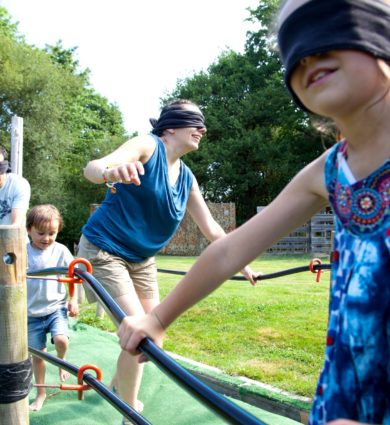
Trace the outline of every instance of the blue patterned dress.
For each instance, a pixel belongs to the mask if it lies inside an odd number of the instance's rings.
[[[337,418],[346,418],[372,424],[390,424],[390,209],[390,157],[382,166],[367,177],[359,181],[355,181],[345,161],[347,148],[346,142],[341,142],[333,147],[326,161],[325,170],[325,181],[336,220],[332,277],[330,295],[329,318],[324,365],[318,384],[309,424],[318,425]]]

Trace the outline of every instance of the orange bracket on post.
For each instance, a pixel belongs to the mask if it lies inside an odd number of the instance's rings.
[[[320,282],[321,278],[322,271],[321,269],[315,270],[315,265],[319,265],[322,264],[321,260],[317,258],[313,258],[310,263],[309,268],[311,272],[317,274],[316,278],[316,282]]]
[[[96,373],[96,379],[101,382],[102,377],[102,373],[100,369],[94,365],[88,364],[87,365],[81,366],[78,372],[77,377],[78,383],[77,385],[65,384],[61,384],[59,388],[62,390],[74,390],[78,391],[78,398],[79,400],[83,400],[83,391],[89,390],[92,388],[88,385],[84,385],[83,382],[84,371],[90,369],[94,370]]]
[[[87,271],[88,273],[92,273],[92,267],[91,263],[87,260],[83,258],[76,258],[69,264],[68,273],[68,277],[63,277],[58,279],[58,282],[66,283],[70,284],[68,285],[69,291],[69,296],[72,297],[74,296],[74,290],[75,292],[74,284],[82,284],[83,280],[79,278],[74,277],[74,268],[76,264],[83,264],[87,267]]]

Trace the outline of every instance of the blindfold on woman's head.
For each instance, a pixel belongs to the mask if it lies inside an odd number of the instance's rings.
[[[376,57],[390,61],[390,6],[383,1],[379,0],[311,0],[294,11],[282,24],[279,30],[278,37],[279,48],[285,68],[285,81],[297,104],[306,109],[295,95],[290,84],[291,75],[298,63],[305,57],[332,50],[351,49],[363,51],[371,54]]]
[[[162,112],[158,120],[150,119],[150,122],[153,128],[152,133],[158,136],[162,135],[164,130],[168,129],[183,128],[193,127],[196,128],[205,128],[205,120],[203,114],[200,112],[179,108],[172,108]]]
[[[4,161],[0,161],[0,175],[3,174],[5,174],[9,169],[9,161],[7,160],[2,160]]]

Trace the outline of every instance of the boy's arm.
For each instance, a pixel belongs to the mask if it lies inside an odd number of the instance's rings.
[[[69,290],[69,285],[68,288],[69,299],[67,304],[69,316],[74,317],[78,315],[79,313],[79,307],[77,297],[77,285],[75,285],[74,292],[73,296],[71,296]],[[63,262],[65,267],[69,267],[69,265],[74,259],[74,257],[66,246],[63,245]]]
[[[72,317],[76,317],[79,313],[79,307],[77,299],[77,298],[75,295],[69,299],[68,304],[68,308],[69,316]]]

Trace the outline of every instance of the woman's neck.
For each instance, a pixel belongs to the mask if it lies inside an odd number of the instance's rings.
[[[186,152],[182,152],[178,145],[176,144],[168,138],[164,136],[161,138],[164,144],[167,160],[169,166],[174,166]]]

